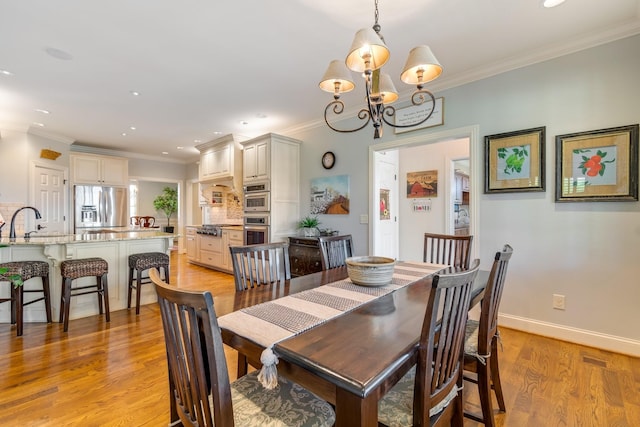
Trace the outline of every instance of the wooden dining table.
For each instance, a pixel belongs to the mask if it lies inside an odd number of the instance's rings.
[[[377,426],[378,414],[378,402],[416,362],[418,344],[433,276],[427,276],[411,284],[363,305],[295,336],[276,343],[273,348],[279,359],[276,372],[298,383],[334,405],[336,412],[336,426]],[[218,316],[343,279],[348,277],[346,268],[342,267],[295,278],[280,286],[269,286],[240,292],[213,302]],[[223,327],[222,334],[224,343],[245,355],[253,366],[260,366],[259,360],[264,347]],[[481,300],[489,272],[480,271],[472,289],[472,306]]]

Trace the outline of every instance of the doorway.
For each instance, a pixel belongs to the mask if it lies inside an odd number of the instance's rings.
[[[60,167],[32,162],[31,167],[30,205],[35,207],[40,213],[42,218],[37,224],[43,229],[40,234],[66,234],[69,226],[67,208],[68,204],[67,195],[67,181],[68,169],[64,167]],[[25,232],[36,230],[36,226],[32,222],[31,216],[25,216]]]
[[[399,199],[399,210],[397,239],[399,243],[395,258],[408,260],[421,258],[423,242],[421,236],[425,231],[422,226],[410,228],[411,223],[416,223],[416,215],[421,215],[425,222],[437,225],[433,226],[441,232],[449,232],[454,229],[454,201],[455,194],[447,190],[448,177],[454,175],[452,160],[469,156],[469,175],[471,184],[469,190],[469,212],[470,224],[469,233],[478,236],[480,231],[478,209],[481,155],[478,126],[474,125],[425,135],[410,137],[373,145],[369,147],[369,160],[370,218],[376,218],[378,207],[374,202],[379,200],[376,178],[380,172],[375,153],[421,147],[441,143],[464,140],[466,155],[449,155],[448,160],[443,160],[438,180],[444,185],[439,185],[438,195],[419,204],[426,207],[418,214],[407,214],[413,204],[403,191],[405,178],[402,169],[398,177]],[[369,221],[369,253],[374,254],[385,238],[378,221]],[[475,238],[477,244],[472,247],[472,256],[476,256],[480,252],[479,239]]]

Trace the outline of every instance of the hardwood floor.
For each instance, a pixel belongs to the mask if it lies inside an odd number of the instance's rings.
[[[64,334],[60,324],[25,323],[23,338],[15,337],[15,327],[0,323],[0,373],[0,426],[166,426],[169,420],[167,375],[163,333],[157,304],[141,306],[141,315],[125,310],[112,312],[110,325],[99,316],[70,321],[69,332]],[[508,413],[496,415],[497,425],[511,427],[538,426],[640,426],[640,359],[501,328],[504,351],[500,352],[501,372]],[[215,295],[234,291],[232,276],[187,264],[185,256],[173,253],[172,257],[171,282],[182,288],[209,289]],[[466,409],[480,412],[474,384],[465,384]],[[230,378],[235,378],[236,355],[230,349],[227,353]],[[465,419],[465,426],[471,427],[479,424]]]

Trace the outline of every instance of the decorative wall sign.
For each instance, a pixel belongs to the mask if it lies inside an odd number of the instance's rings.
[[[433,171],[411,172],[407,173],[407,198],[437,197],[438,177],[438,170],[431,170]]]
[[[390,220],[390,211],[389,196],[390,190],[386,189],[380,189],[380,220]]]
[[[435,107],[433,107],[433,102],[429,101],[417,106],[411,106],[403,108],[397,108],[395,116],[395,125],[408,125],[418,122],[428,115],[432,108],[434,109],[433,113],[429,119],[423,123],[414,127],[404,128],[394,128],[396,133],[401,133],[435,126],[444,125],[444,97],[440,97],[436,98]]]
[[[337,176],[316,178],[311,180],[310,212],[312,215],[321,214],[349,214],[349,175],[341,175]]]
[[[512,192],[534,192],[545,191],[545,160],[544,156],[545,138],[545,126],[524,130],[485,136],[485,193]]]
[[[556,136],[556,202],[577,201],[638,201],[638,148],[639,124]]]

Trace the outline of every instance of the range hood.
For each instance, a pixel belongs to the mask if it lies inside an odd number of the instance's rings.
[[[196,146],[201,154],[199,165],[199,182],[204,185],[226,187],[230,191],[239,196],[242,192],[242,178],[243,174],[242,161],[242,147],[240,142],[247,139],[245,137],[229,134]]]

